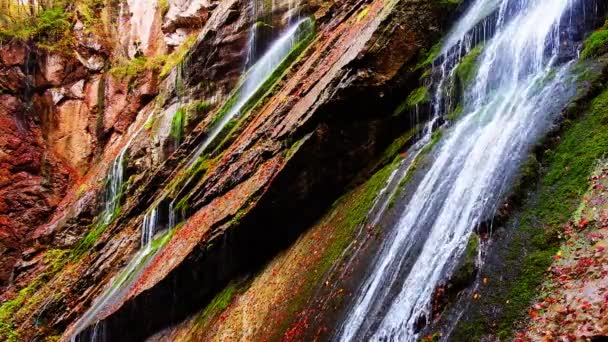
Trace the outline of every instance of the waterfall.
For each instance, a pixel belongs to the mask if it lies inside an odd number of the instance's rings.
[[[492,216],[503,194],[530,147],[550,126],[558,112],[572,94],[568,87],[570,63],[558,65],[560,49],[560,28],[563,17],[577,0],[476,0],[444,41],[440,80],[433,100],[435,117],[446,115],[449,107],[444,91],[445,84],[450,82],[455,58],[447,56],[466,41],[467,33],[486,15],[497,10],[493,37],[487,41],[478,61],[478,71],[471,85],[467,87],[464,97],[462,118],[450,128],[433,156],[432,162],[397,221],[389,231],[335,338],[344,341],[364,340],[383,341],[417,341],[420,326],[431,318],[431,297],[436,288],[453,270],[464,250],[475,227]]]
[[[111,165],[107,176],[106,177],[106,186],[104,196],[104,209],[101,215],[102,222],[106,225],[110,223],[114,219],[114,215],[120,204],[122,188],[124,181],[124,168],[125,158],[129,145],[129,144],[122,148],[118,156],[114,160]]]
[[[104,341],[104,331],[105,327],[102,321],[98,321],[92,326],[90,326],[95,320],[100,312],[106,307],[109,302],[121,289],[121,287],[131,276],[144,259],[148,257],[150,251],[145,251],[150,248],[150,243],[154,234],[158,231],[156,227],[158,219],[157,210],[153,210],[145,216],[141,236],[142,248],[126,267],[115,279],[112,285],[100,296],[80,319],[76,324],[75,332],[71,339],[72,342],[87,341]],[[104,209],[99,218],[104,225],[109,225],[115,217],[122,198],[122,188],[124,184],[125,173],[124,166],[126,162],[126,154],[135,138],[139,135],[146,125],[142,124],[131,136],[112,163],[106,177],[106,186],[104,196]]]
[[[158,210],[155,206],[149,213],[145,215],[142,226],[141,239],[141,248],[145,248],[153,241],[153,237],[157,230],[158,220]]]
[[[272,44],[268,50],[245,74],[245,79],[239,89],[237,95],[237,100],[227,112],[221,116],[218,123],[215,124],[205,138],[199,145],[187,164],[187,168],[192,167],[207,148],[218,136],[231,120],[241,115],[244,108],[262,88],[265,82],[270,79],[273,73],[288,56],[292,49],[304,38],[311,32],[313,24],[311,18],[305,18],[300,20],[289,28]]]
[[[159,216],[158,211],[155,207],[144,216],[141,232],[141,248],[130,261],[127,266],[120,271],[110,283],[110,285],[94,302],[77,323],[71,341],[74,342],[101,342],[105,341],[103,330],[105,328],[104,321],[99,317],[111,304],[116,302],[126,294],[131,285],[137,278],[138,272],[142,271],[147,263],[151,261],[153,256],[158,250],[159,246],[163,245],[170,238],[170,234],[166,234],[159,238],[158,246],[153,245],[155,234],[160,231],[159,226]]]

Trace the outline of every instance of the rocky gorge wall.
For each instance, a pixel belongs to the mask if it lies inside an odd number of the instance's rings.
[[[110,341],[249,340],[328,340],[352,292],[358,266],[343,263],[350,250],[381,244],[382,232],[367,222],[385,188],[419,136],[420,125],[429,116],[429,96],[420,91],[434,76],[428,71],[435,54],[432,48],[469,2],[412,0],[266,1],[227,0],[111,1],[80,1],[63,8],[71,34],[70,51],[62,51],[37,35],[25,40],[1,30],[0,65],[0,195],[0,339],[12,341],[91,339]],[[516,309],[484,299],[509,293],[517,278],[495,290],[492,276],[473,261],[465,259],[465,284],[444,298],[437,297],[437,318],[423,330],[428,341],[441,338],[443,319],[450,319],[453,302],[479,294],[451,339],[507,337],[533,297],[519,297]],[[296,18],[309,18],[315,32],[304,37],[235,117],[199,157],[191,158],[235,104],[247,76],[243,74],[294,22]],[[143,250],[142,233],[154,210],[157,215],[151,254],[138,264],[123,286],[123,272]],[[108,189],[113,169],[123,169],[116,204],[108,214]],[[581,112],[603,86],[603,76],[584,84],[588,92],[575,102]],[[594,63],[603,60],[602,41],[580,73],[606,74]],[[525,282],[526,293],[533,291],[543,276],[534,273],[538,281]],[[539,245],[544,257],[554,252],[555,245]],[[118,289],[101,307],[98,303],[108,290]],[[530,324],[531,341],[543,329]],[[534,260],[534,272],[548,264]],[[476,289],[490,279],[486,292]],[[413,166],[424,173],[423,160]],[[474,331],[467,322],[479,322]],[[437,125],[457,118],[442,118]],[[505,326],[492,325],[504,318]],[[400,207],[397,198],[389,206]]]
[[[34,99],[20,98],[5,116],[15,122],[11,134],[19,130],[20,106],[31,105],[41,109],[24,114],[35,124],[26,129],[39,153],[47,153],[52,187],[40,187],[36,196],[49,196],[45,209],[32,200],[28,207],[45,212],[28,222],[9,221],[10,231],[19,232],[7,254],[4,302],[0,311],[0,333],[6,339],[70,338],[74,323],[139,248],[140,228],[146,209],[172,194],[173,182],[193,181],[184,170],[185,158],[205,136],[238,81],[247,57],[248,29],[252,24],[250,2],[169,2],[149,7],[135,1],[124,3],[102,2],[84,4],[105,11],[102,22],[91,22],[84,7],[68,8],[75,32],[75,53],[67,55],[37,47],[35,41],[24,45],[12,39],[4,59],[21,46],[37,54],[31,78],[46,75],[34,83]],[[141,339],[198,311],[229,279],[259,267],[298,236],[335,199],[360,171],[412,122],[407,118],[390,115],[412,86],[410,81],[416,79],[415,62],[447,22],[438,13],[456,6],[444,2],[396,1],[347,1],[338,3],[311,1],[298,5],[298,12],[315,18],[315,39],[282,78],[236,129],[206,165],[188,200],[186,220],[121,301],[101,313],[109,339]],[[102,214],[108,167],[127,145],[126,174],[121,203],[108,225],[99,225],[97,216]],[[291,10],[286,2],[277,4],[271,17],[276,27],[265,34],[275,38]],[[9,88],[29,84],[23,76],[4,86],[2,96],[11,97],[19,91]],[[31,66],[29,60],[4,61],[4,68],[23,71]],[[176,113],[184,113],[188,118],[179,139],[174,135]],[[28,218],[8,205],[6,213],[19,220]],[[167,300],[172,309],[170,314],[154,304]],[[31,175],[42,178],[43,167],[34,166]],[[20,167],[14,166],[8,182],[16,179]],[[7,186],[5,199],[18,192]],[[130,335],[113,336],[117,331],[130,331]],[[23,159],[11,151],[12,160]],[[289,230],[281,228],[296,222]]]

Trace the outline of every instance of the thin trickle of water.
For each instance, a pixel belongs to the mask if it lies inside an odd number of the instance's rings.
[[[158,222],[158,210],[155,206],[149,213],[145,215],[142,226],[141,239],[141,247],[144,248],[149,245],[152,241],[155,234],[157,230]]]
[[[217,137],[231,120],[241,115],[244,107],[262,87],[266,81],[289,54],[292,49],[303,37],[309,33],[312,26],[311,19],[305,18],[300,20],[289,28],[273,43],[269,49],[254,65],[246,74],[245,79],[238,93],[238,100],[227,113],[222,116],[219,121],[211,130],[203,141],[199,145],[187,164],[187,168],[191,168],[206,149]]]
[[[108,173],[106,177],[106,185],[104,197],[104,210],[101,215],[102,224],[109,224],[114,218],[117,209],[120,204],[122,188],[124,183],[124,169],[125,157],[130,144],[127,144],[120,152],[111,165]]]
[[[149,253],[141,253],[148,248],[142,248],[125,269],[116,278],[116,283],[120,286],[112,286],[105,291],[84,314],[76,324],[75,332],[70,340],[73,342],[88,341],[99,342],[106,341],[101,333],[105,328],[103,322],[97,321],[94,326],[90,327],[97,317],[97,316],[106,306],[110,300],[117,292],[121,290],[121,285],[126,282]],[[108,171],[106,178],[106,187],[104,197],[104,210],[100,215],[100,219],[103,224],[110,224],[115,217],[121,201],[124,182],[126,176],[124,166],[126,162],[126,158],[127,152],[135,138],[139,135],[146,125],[142,124],[131,136],[113,162]],[[153,236],[157,231],[155,225],[158,219],[157,211],[153,210],[143,218],[146,228],[142,230],[142,246],[149,246]]]
[[[375,260],[369,273],[342,325],[337,338],[342,341],[362,340],[385,341],[414,341],[418,339],[419,330],[431,317],[430,301],[436,288],[453,269],[462,254],[475,227],[492,216],[495,208],[530,145],[549,127],[556,113],[572,94],[568,92],[569,65],[555,66],[560,51],[559,30],[561,19],[576,0],[530,1],[516,0],[478,0],[458,24],[443,49],[445,54],[462,44],[467,28],[475,26],[489,6],[495,9],[499,5],[494,38],[488,41],[479,59],[479,67],[476,78],[464,95],[464,112],[461,119],[448,131],[436,154],[433,162],[415,191],[397,223],[389,233]],[[442,77],[434,98],[435,117],[447,114],[442,82],[450,82],[453,69],[445,57],[441,67]],[[560,101],[555,100],[555,94],[559,94]]]

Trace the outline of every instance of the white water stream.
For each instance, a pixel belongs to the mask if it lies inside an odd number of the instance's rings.
[[[492,215],[506,188],[529,148],[548,128],[560,108],[554,96],[561,93],[568,77],[569,65],[557,66],[561,20],[575,0],[477,0],[457,24],[448,37],[442,50],[445,54],[466,39],[466,34],[486,15],[495,9],[499,11],[493,38],[487,42],[478,62],[477,76],[465,94],[463,118],[447,131],[433,161],[396,224],[388,234],[337,336],[340,341],[416,341],[418,337],[417,325],[430,319],[432,294],[440,283],[449,274],[464,251],[474,228]],[[435,98],[435,116],[445,115],[443,84],[449,81],[453,72],[444,63],[441,67],[442,78]]]

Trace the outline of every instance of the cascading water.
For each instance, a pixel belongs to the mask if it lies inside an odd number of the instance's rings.
[[[120,152],[114,161],[113,161],[106,179],[106,188],[104,196],[104,210],[101,216],[102,223],[107,225],[113,220],[116,210],[120,204],[122,188],[124,181],[124,168],[125,156],[127,152],[129,144],[126,145]]]
[[[75,333],[70,341],[75,342],[88,342],[105,341],[103,332],[104,326],[103,320],[99,320],[100,316],[103,312],[112,303],[116,301],[126,294],[130,284],[135,280],[138,273],[145,267],[146,263],[151,261],[151,258],[158,249],[153,243],[155,234],[159,231],[159,217],[157,209],[153,209],[144,216],[141,232],[141,247],[125,268],[111,281],[111,285],[97,298],[91,307],[82,317],[78,322],[75,328]],[[158,245],[162,245],[171,236],[167,234],[159,238],[161,240]]]
[[[418,339],[419,328],[431,315],[430,301],[436,288],[452,271],[462,254],[475,227],[492,216],[501,197],[529,148],[550,126],[556,114],[572,94],[568,89],[570,64],[559,65],[561,19],[577,0],[477,0],[445,41],[441,80],[434,100],[435,116],[445,115],[446,106],[443,99],[444,83],[449,82],[451,75],[449,51],[463,42],[468,31],[493,8],[498,10],[494,38],[488,41],[478,61],[479,68],[472,85],[468,87],[463,100],[464,112],[461,119],[450,128],[434,156],[434,160],[410,199],[409,203],[386,238],[336,337],[342,341],[366,340],[387,341],[414,341]]]
[[[231,120],[239,116],[246,105],[263,86],[265,82],[287,57],[295,45],[301,41],[310,32],[313,25],[310,18],[305,18],[300,20],[285,31],[271,46],[268,50],[250,69],[245,75],[245,79],[240,88],[237,95],[238,99],[228,112],[221,117],[218,123],[214,125],[204,140],[200,143],[186,167],[190,167],[196,162],[201,155],[217,137]]]
[[[156,225],[158,218],[156,210],[153,210],[144,217],[144,226],[142,229],[142,248],[125,269],[124,271],[119,274],[113,284],[119,286],[112,286],[103,293],[77,323],[71,342],[86,341],[104,341],[104,326],[102,321],[98,321],[94,325],[90,327],[98,315],[121,288],[121,285],[127,281],[137,268],[150,252],[146,252],[144,246],[149,247],[153,236],[157,230]],[[134,139],[138,136],[146,125],[141,125],[132,135],[113,162],[106,177],[106,188],[104,198],[104,209],[99,218],[102,224],[106,225],[110,224],[115,217],[116,213],[121,201],[125,175],[124,165],[126,161],[125,157]],[[86,332],[82,333],[86,328]]]
[[[246,106],[258,93],[263,87],[265,83],[279,67],[283,61],[287,58],[294,47],[312,32],[313,24],[311,18],[303,18],[289,28],[273,43],[269,49],[253,66],[245,75],[245,79],[239,89],[237,95],[237,101],[218,121],[211,129],[192,155],[185,167],[189,169],[193,167],[200,157],[222,132],[231,121],[241,115]],[[176,199],[170,203],[169,215],[170,226],[174,226],[178,222],[177,214],[175,210],[178,198],[176,195]],[[184,184],[185,188],[190,182],[189,178]],[[183,192],[184,188],[177,192],[179,194]]]

